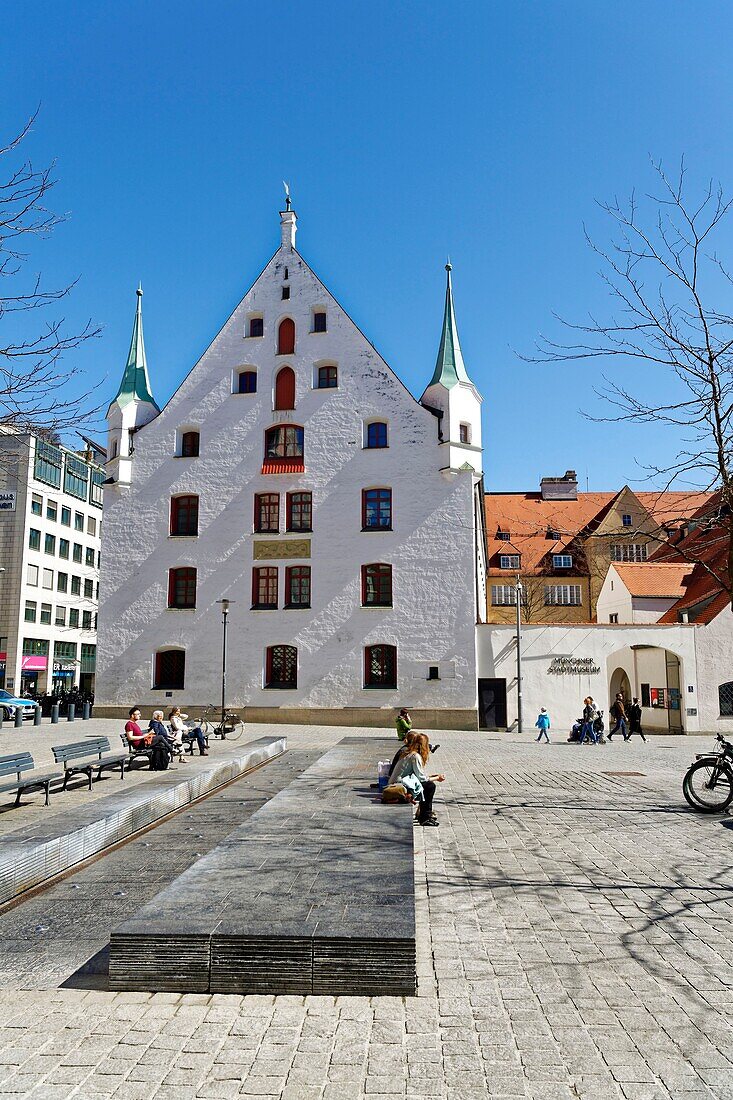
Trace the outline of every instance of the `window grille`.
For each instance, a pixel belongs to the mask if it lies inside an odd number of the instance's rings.
[[[733,717],[733,681],[724,683],[719,686],[719,704],[721,717]]]
[[[276,645],[267,648],[266,673],[266,688],[292,689],[297,688],[297,648],[289,645]]]
[[[396,688],[397,684],[396,672],[397,664],[397,652],[395,647],[391,645],[373,645],[365,648],[365,687]]]
[[[154,662],[154,689],[180,690],[184,689],[185,671],[185,650],[167,650],[156,652]]]

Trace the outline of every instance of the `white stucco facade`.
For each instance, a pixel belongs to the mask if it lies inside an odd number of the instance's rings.
[[[413,397],[294,249],[294,213],[282,214],[282,245],[163,410],[110,411],[110,434],[118,434],[117,458],[108,463],[100,604],[98,702],[108,713],[121,713],[133,704],[194,707],[220,700],[222,624],[218,599],[230,598],[227,702],[254,719],[391,722],[395,706],[409,706],[423,725],[475,728],[477,703],[475,623],[483,601],[481,514],[480,450],[473,470],[448,462],[438,436],[438,419]],[[277,424],[303,427],[303,472],[263,472],[265,432]],[[365,648],[376,644],[396,647],[397,687],[365,687]],[[392,565],[393,606],[363,607],[362,566],[372,562]],[[363,531],[362,491],[383,486],[392,490],[392,529]],[[268,646],[297,647],[297,687],[266,687]],[[169,648],[185,650],[185,683],[174,691],[154,687],[154,654]],[[195,610],[168,608],[168,570],[186,566],[197,569]],[[198,496],[198,536],[169,534],[170,500],[179,493]],[[285,568],[311,567],[311,607],[285,608]],[[313,532],[286,531],[286,493],[312,492]],[[252,608],[253,567],[278,569],[278,609]],[[279,532],[258,533],[252,528],[257,493],[280,494]],[[275,379],[283,365],[294,369],[296,390],[294,410],[274,411]],[[295,322],[295,352],[278,355],[278,326],[285,317]],[[368,424],[374,420],[386,424],[387,447],[366,447]],[[181,457],[182,432],[199,432],[199,456]],[[318,388],[318,367],[335,366],[339,383],[333,388]],[[238,373],[256,371],[256,392],[236,393]],[[480,441],[480,404],[474,400],[471,437]],[[262,335],[249,336],[251,319],[262,319]],[[314,314],[326,314],[326,331],[315,331]],[[126,430],[127,420],[135,424],[131,457]],[[458,449],[463,466],[468,451]]]
[[[719,686],[733,680],[730,657],[733,647],[733,616],[729,606],[708,625],[691,623],[614,625],[596,624],[522,626],[523,727],[531,730],[541,706],[546,706],[557,732],[568,731],[582,710],[582,700],[589,694],[606,713],[617,689],[646,702],[647,688],[649,705],[643,705],[642,720],[645,731],[689,733],[710,732],[733,734],[733,715],[721,714]],[[506,729],[517,725],[516,630],[511,625],[478,625],[477,640],[479,683],[503,684],[506,695]]]

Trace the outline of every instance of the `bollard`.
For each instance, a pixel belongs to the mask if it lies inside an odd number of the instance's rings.
[[[15,710],[15,717],[14,724],[15,728],[22,728],[23,724],[23,711],[22,707],[18,706]]]
[[[2,730],[3,724],[3,717],[5,712],[1,709],[0,710],[0,730]]]
[[[68,706],[67,721],[72,723],[75,719],[75,703],[69,703]]]
[[[41,724],[42,710],[40,704],[36,704],[34,711],[34,726],[40,726]]]
[[[53,703],[51,709],[51,724],[58,724],[59,720],[59,715],[60,703]]]
[[[89,701],[84,701],[83,705],[82,720],[89,720],[90,716],[90,705]]]

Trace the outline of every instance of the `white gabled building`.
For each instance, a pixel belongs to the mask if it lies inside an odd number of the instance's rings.
[[[483,515],[480,397],[467,374],[458,340],[449,272],[439,361],[421,404],[415,400],[295,249],[296,216],[289,203],[281,215],[281,245],[213,342],[161,411],[153,401],[145,360],[139,299],[131,350],[120,391],[110,408],[100,616],[97,713],[122,714],[133,704],[167,706],[172,700],[190,709],[220,699],[222,631],[220,599],[230,599],[227,702],[252,720],[391,723],[394,708],[406,704],[421,726],[475,728],[477,721],[476,622],[485,619],[485,537]]]

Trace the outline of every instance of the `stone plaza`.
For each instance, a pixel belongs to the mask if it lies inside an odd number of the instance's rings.
[[[666,1098],[733,1098],[733,1037],[729,1020],[733,991],[729,817],[693,815],[681,797],[681,776],[695,753],[709,747],[710,738],[652,737],[649,741],[575,747],[558,732],[550,746],[533,744],[531,735],[437,732],[430,737],[441,746],[430,767],[446,774],[435,804],[441,827],[415,830],[418,993],[416,997],[337,997],[109,992],[102,961],[111,931],[345,736],[384,738],[384,729],[293,726],[247,726],[245,740],[284,732],[289,750],[276,759],[0,912],[3,955],[0,965],[0,1096],[54,1100],[69,1097],[113,1097],[117,1100],[202,1100],[254,1095],[296,1100],[340,1100],[353,1097],[530,1098]],[[5,840],[30,823],[35,827],[90,797],[82,783],[43,806],[42,795],[30,795],[18,811],[2,806],[0,832]],[[83,725],[2,732],[45,762],[49,745],[91,733],[117,737],[119,721],[97,719]],[[207,761],[195,757],[185,767],[199,770],[232,750],[217,741]],[[124,783],[156,785],[156,773],[136,769]],[[95,782],[93,799],[115,792],[118,776]]]

